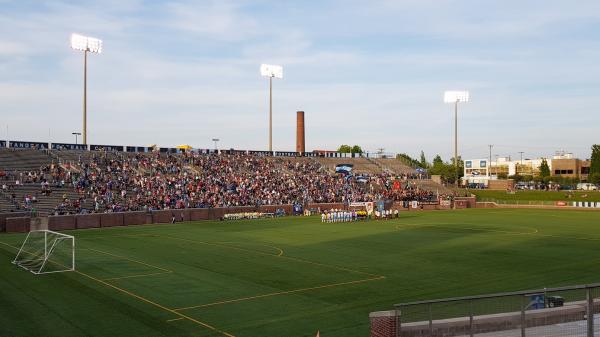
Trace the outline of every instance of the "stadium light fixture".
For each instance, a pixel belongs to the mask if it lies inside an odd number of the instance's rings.
[[[218,149],[217,144],[218,141],[219,143],[220,139],[218,138],[213,138],[212,140],[215,144],[215,151]]]
[[[278,65],[261,64],[260,69],[261,76],[269,78],[269,151],[272,151],[272,79],[274,78],[283,79],[283,70],[282,66]]]
[[[100,54],[102,51],[102,40],[95,38],[81,35],[77,34],[72,34],[70,39],[71,43],[71,48],[78,51],[83,51],[84,55],[84,73],[83,96],[83,144],[87,144],[87,56],[88,52]]]
[[[455,183],[458,188],[458,143],[458,139],[457,135],[458,129],[457,125],[458,123],[457,117],[458,111],[458,102],[465,102],[463,103],[469,102],[470,96],[468,91],[444,91],[444,103],[454,103],[455,121],[455,128],[454,133],[455,137],[454,142],[454,150],[455,172]]]
[[[75,136],[75,143],[77,146],[78,142],[78,136],[79,136],[82,134],[78,132],[71,132],[73,133],[71,134]]]

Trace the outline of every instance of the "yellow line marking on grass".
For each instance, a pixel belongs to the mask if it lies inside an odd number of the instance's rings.
[[[85,249],[103,254],[115,257],[122,259],[139,264],[156,269],[160,270],[166,273],[172,273],[173,271],[163,268],[139,261],[126,257],[107,252],[102,251],[95,249],[89,248],[85,248]]]
[[[534,231],[528,232],[518,232],[499,230],[489,229],[485,228],[469,227],[458,227],[451,224],[438,225],[432,224],[396,224],[396,229],[400,230],[407,227],[430,227],[450,229],[458,229],[476,231],[489,232],[493,232],[506,234],[517,235],[535,235],[539,233],[539,231],[537,228],[521,227],[524,228],[531,229]]]
[[[335,266],[298,258],[283,255],[281,256],[275,254],[263,252],[255,250],[247,249],[223,244],[200,241],[183,238],[168,235],[164,235],[160,238],[170,238],[170,239],[193,243],[226,248],[259,254],[260,255],[264,255],[278,257],[284,259],[290,260],[313,265],[316,265],[332,269],[341,270],[358,274],[365,275],[373,277],[381,277],[381,275],[378,275],[343,267]]]
[[[170,319],[165,322],[172,322],[181,320],[185,319],[183,317],[179,317],[179,318]]]
[[[75,273],[86,277],[90,279],[100,283],[108,287],[112,288],[139,300],[146,303],[154,306],[163,310],[174,314],[182,319],[186,319],[208,329],[219,333],[225,336],[232,337],[236,337],[231,334],[221,330],[209,324],[195,319],[191,317],[184,314],[180,313],[173,309],[168,308],[162,305],[152,301],[146,298],[112,284],[94,277],[88,274],[76,270]]]
[[[85,273],[75,269],[74,273],[85,277],[130,296],[139,300],[168,312],[172,313],[177,316],[181,319],[186,319],[212,331],[217,332],[225,336],[230,337],[236,337],[229,333],[219,329],[209,324],[195,319],[191,317],[152,301],[146,298],[129,291]],[[0,244],[10,247],[14,249],[18,250],[20,249],[4,242],[0,242]]]
[[[139,274],[126,276],[110,278],[102,279],[105,281],[112,281],[125,279],[136,278],[146,277],[158,275],[170,274],[172,272],[156,272],[158,273]]]
[[[201,308],[219,305],[239,302],[263,298],[290,294],[322,289],[354,284],[362,283],[379,280],[385,279],[385,276],[380,276],[376,277],[352,281],[329,284],[318,286],[297,289],[270,293],[227,300],[216,302],[193,306],[185,307],[174,309],[176,311],[181,311],[199,308]]]
[[[284,252],[281,248],[271,245],[256,243],[252,243],[252,245],[266,247],[272,248],[278,251],[278,254],[275,256],[281,257],[279,256],[283,256]],[[240,244],[243,242],[216,242],[219,244],[225,244],[223,245],[232,244]],[[237,246],[233,246],[231,247],[240,248]]]
[[[6,246],[10,247],[17,250],[21,250],[19,249],[21,248],[13,246],[9,244],[2,242],[0,242],[0,244],[2,244]]]

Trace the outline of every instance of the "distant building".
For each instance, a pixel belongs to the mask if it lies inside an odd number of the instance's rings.
[[[489,159],[469,159],[464,161],[464,172],[463,183],[472,183],[488,185],[490,179],[497,179],[498,174],[509,176],[515,175],[528,176],[536,176],[539,172],[539,168],[544,158],[516,160],[513,160],[509,157],[500,157],[493,161],[489,162]],[[552,158],[546,158],[551,172],[552,176],[572,178],[578,178],[583,182],[587,182],[590,168],[590,161],[575,158],[572,153],[562,151],[558,151]]]

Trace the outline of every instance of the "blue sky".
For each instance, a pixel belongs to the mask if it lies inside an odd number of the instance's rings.
[[[307,149],[334,149],[341,143],[358,144],[369,150],[385,148],[386,152],[405,152],[416,156],[423,149],[430,160],[438,152],[446,159],[453,153],[453,127],[452,106],[442,103],[443,90],[466,89],[471,92],[471,102],[460,107],[459,128],[461,154],[465,157],[488,157],[488,144],[494,144],[494,154],[517,156],[523,150],[526,157],[547,156],[560,148],[588,158],[591,144],[598,143],[600,71],[600,1],[451,1],[447,0],[297,1],[152,1],[130,0],[90,1],[54,1],[0,0],[0,138],[16,139],[73,142],[71,132],[81,130],[82,54],[69,49],[69,34],[75,32],[104,39],[104,52],[89,58],[88,139],[89,143],[168,146],[186,143],[199,147],[212,147],[211,138],[221,138],[221,148],[266,149],[268,138],[268,83],[257,71],[261,62],[284,65],[284,79],[274,81],[274,150],[293,150],[295,146],[295,110],[306,110]]]

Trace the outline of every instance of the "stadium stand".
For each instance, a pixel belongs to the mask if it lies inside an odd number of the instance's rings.
[[[392,159],[297,157],[277,157],[249,153],[245,151],[224,151],[219,154],[204,152],[179,153],[64,150],[0,149],[1,211],[28,210],[51,215],[160,210],[169,209],[320,203],[331,203],[379,200],[412,200],[431,201],[450,193],[437,184],[419,178],[424,178],[405,165]],[[342,163],[354,164],[353,173],[360,174],[360,178],[335,174],[335,166]]]

